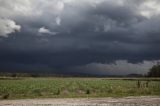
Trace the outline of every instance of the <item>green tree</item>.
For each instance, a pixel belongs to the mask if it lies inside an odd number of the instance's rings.
[[[150,70],[148,73],[148,76],[151,77],[160,77],[160,64],[156,64],[158,65],[154,65]]]

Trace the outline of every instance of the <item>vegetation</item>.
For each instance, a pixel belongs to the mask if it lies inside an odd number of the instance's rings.
[[[156,64],[158,65],[154,65],[150,70],[148,73],[148,76],[151,77],[160,77],[160,64]]]
[[[126,78],[122,79],[122,78],[75,78],[23,78],[5,78],[5,77],[0,79],[0,98],[3,99],[11,99],[32,98],[48,98],[52,97],[56,98],[63,97],[63,98],[68,97],[95,97],[122,96],[129,96],[148,95],[160,95],[160,79],[156,78],[149,79],[141,78],[140,79],[134,78],[130,79]]]

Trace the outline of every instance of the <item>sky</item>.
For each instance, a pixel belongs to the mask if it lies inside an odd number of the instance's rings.
[[[0,72],[28,72],[47,73],[70,74],[76,73],[81,74],[110,75],[125,75],[134,73],[139,74],[146,74],[150,68],[160,60],[160,0],[0,0]]]

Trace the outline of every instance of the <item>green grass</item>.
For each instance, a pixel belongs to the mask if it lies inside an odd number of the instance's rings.
[[[145,88],[146,79],[138,79],[141,80],[141,86],[139,89],[137,86],[137,79],[115,79],[95,78],[19,78],[17,79],[7,78],[5,79],[0,79],[0,98],[3,99],[12,99],[33,98],[53,98],[51,97],[58,98],[79,97],[108,97],[133,96],[137,96],[142,95],[140,96],[151,95],[159,95],[160,97],[160,81],[156,79],[152,79],[150,80],[154,80],[149,82],[149,86]]]

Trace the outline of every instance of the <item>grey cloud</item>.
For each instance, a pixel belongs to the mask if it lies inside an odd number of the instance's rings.
[[[160,35],[159,37],[160,31],[159,27],[160,23],[159,17],[160,15],[159,7],[160,3],[156,0],[115,0],[117,1],[109,0],[60,0],[62,1],[56,0],[39,0],[41,1],[33,0],[17,0],[11,5],[13,1],[9,0],[0,0],[0,12],[5,19],[14,20],[16,27],[9,34],[15,36],[9,36],[7,39],[1,38],[0,43],[0,52],[1,62],[16,64],[26,64],[27,67],[29,63],[30,64],[42,64],[51,68],[56,68],[62,72],[66,69],[71,67],[82,66],[95,63],[96,64],[105,64],[106,61],[111,63],[106,67],[110,67],[114,61],[119,60],[127,60],[126,65],[142,63],[145,60],[152,61],[160,59]],[[56,36],[39,36],[39,32],[43,33],[43,35],[47,35],[56,32]],[[12,33],[21,25],[21,32]],[[153,65],[152,62],[149,62],[148,66]],[[155,9],[150,10],[151,6]],[[40,28],[44,28],[40,32]],[[20,65],[16,65],[18,69]],[[143,73],[142,69],[138,69]],[[129,71],[125,73],[133,72],[128,70]],[[144,65],[139,65],[138,67],[143,66]],[[125,68],[126,72],[128,67]],[[100,71],[95,71],[98,73]]]

